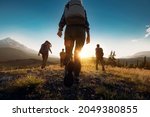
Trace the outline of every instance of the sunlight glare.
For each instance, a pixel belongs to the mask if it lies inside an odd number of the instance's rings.
[[[89,47],[90,46],[85,46],[81,51],[79,55],[81,58],[86,58],[93,57],[94,56],[94,52],[93,48]]]

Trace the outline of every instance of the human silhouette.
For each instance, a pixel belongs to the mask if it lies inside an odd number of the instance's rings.
[[[64,62],[66,54],[63,48],[62,51],[60,53],[60,66],[63,67],[64,66]]]
[[[60,37],[62,37],[62,33],[64,26],[66,26],[64,36],[65,49],[66,53],[65,62],[65,76],[66,78],[69,74],[70,78],[72,76],[76,76],[76,79],[79,75],[81,70],[81,62],[79,56],[79,54],[84,45],[85,41],[85,39],[87,44],[90,43],[90,39],[89,24],[87,18],[86,10],[84,8],[81,0],[69,0],[69,1],[65,6],[63,14],[59,23],[59,27],[57,35]],[[74,47],[75,47],[74,52],[74,59],[70,59],[72,58],[72,52]],[[69,65],[75,67],[71,70],[68,69],[71,67],[68,67]],[[86,34],[87,32],[87,36],[86,38]]]
[[[102,67],[102,71],[105,71],[104,62],[103,55],[104,55],[102,47],[101,49],[99,44],[97,44],[97,46],[95,50],[96,52],[96,70],[98,70],[98,65],[100,61]]]
[[[50,42],[49,41],[45,41],[41,46],[40,50],[39,51],[38,55],[39,57],[41,53],[42,55],[42,64],[41,68],[44,69],[46,65],[49,53],[50,50],[51,54],[52,54],[51,48],[52,46]]]

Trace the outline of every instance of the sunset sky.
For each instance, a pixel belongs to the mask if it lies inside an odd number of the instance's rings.
[[[142,51],[150,51],[150,0],[83,0],[83,3],[87,11],[88,19],[90,24],[91,38],[91,43],[83,48],[83,51],[86,56],[95,56],[95,47],[98,42],[104,50],[105,55],[107,58],[111,50],[117,51],[116,52],[117,57],[124,57],[129,56],[137,52]],[[41,44],[46,40],[48,40],[52,43],[53,47],[52,46],[53,55],[58,56],[62,48],[64,48],[63,38],[58,38],[57,36],[58,24],[60,19],[63,12],[64,6],[68,0],[0,0],[0,39],[7,38],[5,37],[10,37],[24,44],[28,47],[33,49],[38,50]]]

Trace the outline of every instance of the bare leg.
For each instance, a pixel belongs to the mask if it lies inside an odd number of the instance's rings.
[[[104,62],[103,58],[101,61],[102,69],[102,71],[105,71]]]
[[[68,64],[69,60],[70,61],[72,57],[72,52],[74,44],[74,41],[72,40],[65,40],[65,44],[66,56],[64,62],[65,65]]]
[[[76,45],[74,55],[74,59],[75,69],[74,67],[75,76],[77,76],[78,77],[80,73],[81,69],[81,60],[79,54],[81,51],[84,45],[85,39],[83,38],[78,38],[80,39],[76,39]]]
[[[98,70],[98,65],[99,61],[96,57],[96,70]]]
[[[48,56],[48,54],[42,54],[42,60],[43,58],[42,63],[42,68],[41,66],[42,69],[45,68],[47,62]]]

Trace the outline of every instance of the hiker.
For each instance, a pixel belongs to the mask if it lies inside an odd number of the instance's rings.
[[[62,49],[62,51],[60,53],[60,66],[63,67],[64,65],[65,55],[66,55],[64,51],[64,49]]]
[[[97,46],[95,50],[96,52],[96,70],[98,70],[98,65],[100,61],[102,67],[102,71],[105,71],[104,65],[104,61],[103,56],[104,55],[102,47],[101,49],[99,44],[97,44]]]
[[[67,75],[71,76],[75,75],[77,79],[79,76],[81,69],[81,62],[79,56],[79,54],[84,45],[85,41],[85,39],[87,44],[90,43],[90,39],[89,24],[87,18],[86,10],[84,8],[81,0],[69,0],[69,1],[65,6],[64,11],[59,24],[59,27],[57,35],[61,38],[62,37],[62,33],[64,26],[66,26],[64,36],[64,41],[66,54],[65,61],[65,75],[67,78]],[[72,58],[72,52],[75,45],[74,55],[74,59],[70,59]],[[87,36],[86,38],[86,34],[87,32]],[[73,73],[74,71],[74,75]],[[73,67],[75,68],[72,68]]]
[[[52,54],[51,48],[52,46],[50,42],[49,41],[45,41],[41,46],[40,50],[39,51],[38,55],[39,57],[41,53],[42,55],[42,64],[41,68],[44,69],[46,65],[49,53],[50,50],[51,54]]]

